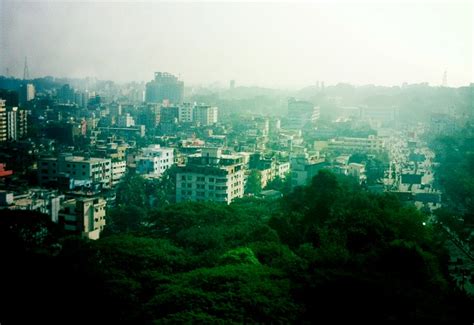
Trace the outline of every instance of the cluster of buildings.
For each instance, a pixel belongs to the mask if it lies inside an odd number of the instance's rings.
[[[352,176],[361,183],[365,182],[365,164],[351,163],[340,157],[348,157],[355,153],[378,154],[386,150],[384,138],[376,135],[358,136],[332,136],[330,132],[321,132],[319,107],[313,103],[292,98],[288,99],[288,113],[281,117],[252,114],[233,119],[213,105],[184,100],[184,83],[172,74],[157,71],[153,80],[145,84],[135,84],[119,89],[108,83],[96,85],[94,89],[78,89],[65,84],[48,91],[35,93],[34,86],[24,86],[18,91],[23,93],[20,106],[10,107],[0,100],[0,141],[11,144],[11,140],[19,139],[17,143],[31,160],[31,164],[22,169],[0,155],[0,208],[36,210],[46,213],[66,230],[79,233],[88,238],[97,239],[106,225],[107,209],[115,205],[115,191],[128,172],[141,175],[148,181],[158,181],[168,169],[174,168],[175,201],[213,201],[228,204],[246,195],[280,198],[281,194],[276,190],[253,193],[248,189],[247,180],[251,174],[256,174],[263,190],[275,179],[286,180],[292,187],[306,185],[322,168],[329,168],[341,174]],[[27,191],[21,191],[15,182],[35,172],[36,177]],[[26,139],[28,132],[26,124],[28,118],[36,127],[31,139]],[[12,174],[5,168],[5,161]]]

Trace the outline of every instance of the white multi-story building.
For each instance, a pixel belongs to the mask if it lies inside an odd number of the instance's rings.
[[[327,143],[328,149],[332,150],[346,153],[359,152],[380,152],[384,150],[384,140],[374,135],[370,135],[366,138],[346,137],[339,137],[331,140]]]
[[[158,177],[162,175],[162,173],[172,166],[174,163],[174,150],[171,148],[163,148],[158,145],[151,145],[148,147],[143,149],[142,154],[137,157],[136,158],[137,173],[142,174],[146,174],[152,176]]]
[[[113,160],[111,163],[111,184],[112,186],[116,186],[120,181],[122,177],[126,174],[126,161],[124,160]]]
[[[184,103],[179,106],[178,113],[178,119],[180,123],[192,123],[193,121],[194,108],[195,104],[193,103]]]
[[[99,239],[100,233],[104,229],[106,222],[106,200],[102,198],[81,198],[79,199],[72,199],[64,202],[63,206],[58,215],[58,220],[59,224],[63,225],[64,229],[70,231],[80,233],[85,237],[91,239]]]
[[[189,156],[186,165],[178,166],[178,171],[176,177],[176,202],[189,201],[212,201],[230,203],[235,199],[243,196],[244,192],[244,174],[243,157],[236,155],[223,155],[220,148],[203,148],[200,153]]]
[[[7,111],[5,105],[5,100],[0,99],[0,142],[6,141],[7,139]]]
[[[194,107],[193,119],[194,118],[195,123],[201,126],[208,126],[217,123],[218,119],[218,108],[207,105],[198,105]]]
[[[80,156],[62,155],[58,158],[40,158],[38,165],[38,174],[40,186],[57,182],[59,176],[66,176],[71,179],[80,183],[99,183],[106,188],[110,187],[111,183],[111,159],[93,158],[87,158]]]
[[[18,140],[26,136],[27,130],[27,111],[25,110],[18,109],[18,107],[8,107],[6,111],[7,123],[7,140]]]

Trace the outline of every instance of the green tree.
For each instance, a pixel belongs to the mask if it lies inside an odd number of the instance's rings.
[[[129,172],[120,183],[117,188],[116,197],[116,201],[117,205],[122,205],[126,206],[133,205],[139,207],[146,207],[147,203],[145,189],[146,186],[144,178],[139,175],[134,174]]]
[[[257,170],[251,170],[246,182],[245,191],[247,193],[254,194],[258,194],[260,193],[262,189],[261,182],[261,175],[259,171]]]

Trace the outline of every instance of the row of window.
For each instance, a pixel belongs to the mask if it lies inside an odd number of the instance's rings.
[[[198,191],[196,193],[196,197],[207,197],[213,198],[213,197],[220,198],[225,198],[227,197],[227,193],[208,193],[208,195],[206,196],[206,192]],[[188,191],[182,190],[181,193],[181,195],[186,196],[192,196],[193,194],[193,192],[192,191]],[[234,193],[235,194],[239,193],[238,192],[238,191]]]

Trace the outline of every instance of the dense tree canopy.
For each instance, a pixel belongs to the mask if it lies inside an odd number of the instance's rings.
[[[228,206],[209,202],[171,204],[147,208],[139,224],[125,220],[124,226],[97,241],[86,241],[58,235],[48,235],[50,239],[28,246],[47,247],[59,245],[59,250],[19,250],[23,263],[5,262],[13,268],[2,281],[9,284],[6,293],[12,293],[16,287],[26,294],[31,290],[46,290],[58,299],[56,306],[78,316],[76,320],[86,321],[98,313],[93,319],[114,323],[161,323],[165,322],[278,323],[313,323],[319,321],[400,321],[471,321],[473,302],[453,286],[446,272],[446,254],[441,237],[429,226],[424,226],[425,216],[410,206],[406,206],[390,195],[377,195],[363,191],[348,178],[339,178],[323,169],[307,187],[299,187],[279,201],[267,201],[255,198],[244,198]],[[35,319],[60,322],[65,319],[53,313],[39,313],[49,308],[49,302],[37,299]],[[21,301],[18,295],[4,310],[7,319],[18,317],[8,309]],[[139,212],[124,204],[122,214],[133,220]],[[39,266],[39,272],[30,273],[25,285],[24,278],[24,267]],[[82,294],[91,297],[86,301],[79,299]],[[27,299],[26,304],[33,304],[33,300]],[[90,310],[82,314],[77,310]],[[10,220],[3,227],[15,222]],[[21,239],[14,244],[20,246]]]

